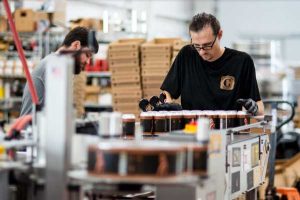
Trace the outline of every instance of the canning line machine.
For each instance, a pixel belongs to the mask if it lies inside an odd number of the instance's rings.
[[[96,119],[92,125],[100,130],[97,135],[79,134],[75,129],[77,123],[83,123],[89,119],[79,120],[74,118],[72,90],[72,72],[74,63],[72,57],[67,55],[54,55],[57,57],[47,62],[46,83],[46,102],[44,111],[34,112],[31,125],[15,133],[19,137],[13,137],[8,140],[4,137],[0,137],[0,151],[1,155],[0,168],[0,195],[2,200],[15,199],[136,199],[210,199],[234,199],[245,193],[247,199],[257,199],[257,189],[265,180],[269,156],[273,149],[270,144],[269,136],[274,130],[276,120],[270,116],[258,117],[254,123],[237,127],[210,130],[207,126],[207,121],[199,119],[197,134],[188,134],[181,130],[173,131],[156,136],[144,137],[140,126],[136,122],[135,137],[129,140],[121,137],[108,138],[101,136],[101,127],[97,128],[100,119]]]

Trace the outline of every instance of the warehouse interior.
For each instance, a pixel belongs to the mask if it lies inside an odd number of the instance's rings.
[[[51,199],[74,200],[118,199],[151,200],[186,199],[190,200],[254,199],[300,199],[300,60],[298,49],[300,44],[299,1],[288,0],[86,0],[0,0],[0,200],[30,200]],[[80,31],[70,36],[75,29]]]

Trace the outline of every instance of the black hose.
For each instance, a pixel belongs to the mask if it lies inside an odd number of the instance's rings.
[[[276,109],[277,108],[279,104],[286,104],[290,106],[291,110],[291,112],[288,118],[284,120],[276,126],[276,129],[277,131],[281,129],[282,126],[288,123],[293,120],[293,119],[295,115],[295,108],[294,104],[288,101],[282,100],[269,99],[267,100],[263,100],[263,103],[266,104],[276,105]]]

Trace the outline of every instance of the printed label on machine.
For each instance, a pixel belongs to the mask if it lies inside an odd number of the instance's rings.
[[[257,167],[253,169],[253,182],[254,186],[258,186],[264,177],[262,177],[261,170],[261,168],[259,167]]]
[[[233,148],[232,151],[232,167],[239,167],[241,163],[241,149],[237,147],[235,148]]]
[[[249,149],[244,149],[243,154],[243,171],[249,171],[251,168],[251,150]]]
[[[259,143],[257,142],[258,143],[253,143],[251,146],[251,158],[252,168],[258,166],[259,164]]]
[[[210,157],[215,156],[220,156],[221,154],[221,146],[222,138],[221,134],[211,134],[210,136],[209,149],[209,153]]]
[[[240,189],[240,171],[232,173],[231,178],[231,193],[234,193],[239,191]]]
[[[253,174],[253,170],[247,173],[247,188],[248,190],[252,188],[254,185]]]

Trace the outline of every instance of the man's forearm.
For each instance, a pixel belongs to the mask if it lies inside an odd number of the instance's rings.
[[[261,100],[256,102],[258,107],[258,110],[257,115],[264,115],[264,105],[262,101]]]
[[[171,103],[175,100],[174,99],[173,100],[169,92],[164,90],[163,92],[166,96],[166,98],[165,102],[167,103]]]

